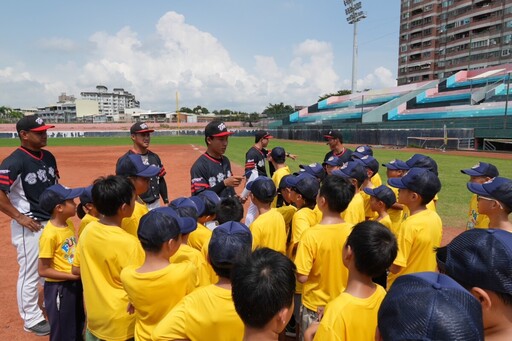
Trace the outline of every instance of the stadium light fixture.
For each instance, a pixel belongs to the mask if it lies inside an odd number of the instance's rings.
[[[365,12],[362,11],[362,5],[361,1],[355,0],[343,0],[345,7],[346,18],[348,23],[353,25],[353,49],[352,72],[352,76],[351,91],[353,95],[356,90],[357,66],[358,49],[357,40],[357,23],[363,19],[367,17]]]

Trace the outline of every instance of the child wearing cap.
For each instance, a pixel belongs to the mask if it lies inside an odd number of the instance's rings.
[[[352,159],[360,159],[366,156],[374,157],[373,156],[373,152],[372,148],[368,145],[362,145],[358,147],[357,147],[352,154]],[[377,171],[375,171],[373,175],[368,175],[372,184],[373,184],[373,187],[378,187],[382,185],[382,180],[378,172],[378,161],[377,164]]]
[[[388,179],[388,184],[395,187],[399,188],[398,202],[408,207],[410,214],[402,223],[399,230],[398,238],[399,252],[393,264],[390,268],[391,272],[388,277],[388,289],[397,277],[406,274],[425,271],[436,271],[435,249],[440,246],[442,235],[442,221],[438,214],[434,211],[426,209],[426,206],[441,189],[441,184],[436,174],[424,168],[413,168],[401,178],[394,178]]]
[[[405,173],[407,168],[408,168],[404,161],[398,159],[394,159],[389,162],[385,164],[382,164],[382,166],[386,167],[386,173],[387,179],[394,178],[401,178]],[[392,207],[388,209],[388,213],[390,217],[392,224],[392,230],[395,234],[395,236],[398,236],[399,227],[403,219],[403,212],[404,206],[396,201]],[[394,192],[396,199],[398,196],[398,188],[393,187],[386,183],[386,185]]]
[[[170,207],[161,207],[152,210],[141,218],[138,233],[139,240],[145,253],[145,259],[142,265],[130,265],[122,269],[120,276],[122,285],[128,296],[129,300],[128,312],[131,314],[135,313],[135,322],[134,339],[139,340],[151,340],[151,333],[160,320],[184,297],[196,288],[197,270],[191,262],[173,262],[172,257],[181,247],[181,230],[191,226],[195,226],[195,221],[191,218],[182,218]]]
[[[71,189],[66,188],[59,184],[48,187],[41,195],[39,201],[41,209],[51,215],[50,219],[44,229],[39,240],[39,254],[38,271],[40,276],[45,278],[44,289],[44,300],[46,311],[50,325],[50,340],[54,341],[61,340],[81,340],[84,326],[85,318],[82,296],[82,286],[79,275],[72,274],[71,270],[77,242],[75,236],[74,226],[70,219],[76,214],[76,206],[74,199],[83,192],[83,188]]]
[[[79,227],[78,234],[79,238],[84,229],[90,222],[99,220],[100,215],[96,208],[95,208],[94,204],[92,200],[92,184],[84,189],[83,193],[79,196],[80,202],[77,208],[77,215],[81,220]]]
[[[99,221],[89,223],[82,233],[76,251],[72,271],[76,275],[81,275],[84,291],[84,300],[87,313],[87,326],[86,335],[87,339],[103,339],[126,340],[133,337],[135,320],[133,315],[127,314],[126,310],[129,302],[128,297],[121,284],[120,273],[126,267],[131,265],[140,266],[144,261],[144,252],[138,239],[124,230],[121,226],[123,219],[131,216],[134,210],[136,195],[133,183],[124,176],[111,176],[100,178],[93,183],[92,195],[95,206],[101,216]]]
[[[461,172],[462,173],[470,176],[469,182],[480,184],[484,183],[499,175],[498,169],[492,164],[483,162],[479,162],[479,163],[471,168],[467,169],[462,169]],[[466,227],[467,230],[475,228],[489,228],[489,218],[484,214],[479,214],[478,209],[478,205],[477,194],[473,194],[470,200],[469,206],[468,217],[468,221]]]
[[[283,205],[277,208],[277,210],[283,217],[285,221],[287,238],[287,250],[289,249],[289,245],[291,241],[291,231],[293,216],[297,212],[297,208],[292,204],[291,197],[291,187],[288,186],[286,179],[289,177],[294,176],[290,174],[282,177],[277,190],[278,194],[282,195],[283,201]]]
[[[486,340],[510,340],[512,332],[512,233],[496,229],[472,229],[464,232],[455,238],[446,246],[437,250],[437,260],[440,271],[445,273],[471,292],[480,303],[483,315],[483,324]]]
[[[250,230],[243,224],[238,222],[228,222],[217,227],[213,232],[208,249],[209,260],[219,277],[219,282],[197,289],[183,299],[164,317],[153,331],[151,339],[155,341],[180,339],[199,340],[208,340],[212,339],[227,340],[241,340],[244,332],[244,326],[234,307],[231,289],[231,274],[233,266],[242,259],[249,258],[252,246],[252,238]]]
[[[361,187],[362,191],[360,192],[362,197],[363,197],[365,209],[365,220],[373,220],[377,218],[376,213],[371,209],[370,204],[370,196],[363,190],[367,188],[372,189],[381,185],[381,180],[379,185],[375,185],[372,180],[374,176],[378,175],[379,164],[377,160],[370,155],[365,155],[357,153],[353,153],[353,157],[354,161],[362,164],[367,173],[367,179],[363,183]]]
[[[396,197],[393,191],[388,187],[384,185],[374,188],[364,188],[365,193],[370,196],[370,207],[372,211],[377,213],[378,215],[374,220],[379,222],[385,226],[389,229],[396,235],[398,234],[393,230],[393,226],[388,211],[393,205],[396,201]]]
[[[378,328],[376,340],[381,341],[406,340],[468,341],[483,341],[482,310],[478,301],[469,292],[448,276],[432,272],[422,272],[401,276],[389,290],[381,304],[378,314]]]
[[[343,249],[343,263],[348,269],[348,279],[346,289],[336,298],[328,303],[320,323],[314,323],[306,333],[312,333],[318,328],[315,337],[319,340],[329,339],[346,340],[374,340],[377,323],[377,315],[380,305],[386,294],[385,289],[371,280],[379,276],[390,266],[396,256],[398,247],[395,236],[381,224],[373,221],[367,221],[358,224],[354,227],[347,240]]]
[[[276,188],[273,181],[267,177],[261,176],[246,185],[247,189],[251,191],[250,197],[252,201],[258,209],[258,216],[249,227],[253,237],[253,248],[263,247],[267,247],[284,254],[286,253],[286,228],[284,218],[275,208],[271,208],[271,204],[276,194]]]
[[[352,183],[355,189],[355,193],[346,209],[341,214],[341,218],[345,221],[355,225],[366,220],[365,213],[364,199],[361,193],[361,188],[367,180],[367,173],[364,168],[359,162],[352,161],[347,163],[346,163],[338,170],[332,172],[332,175],[347,178]]]
[[[297,278],[299,282],[303,283],[302,302],[300,317],[300,340],[304,340],[304,333],[311,323],[318,320],[318,316],[327,303],[337,297],[347,287],[348,270],[343,263],[343,247],[352,228],[352,224],[344,221],[340,215],[348,206],[354,194],[354,187],[346,178],[330,175],[322,182],[317,199],[317,204],[322,214],[321,222],[303,232],[297,250],[295,261],[297,268]]]
[[[135,154],[126,154],[119,159],[116,166],[116,175],[127,177],[134,185],[137,197],[135,203],[134,213],[131,216],[124,219],[121,226],[129,233],[136,237],[140,218],[149,211],[147,205],[140,197],[140,195],[148,191],[151,178],[156,176],[160,173],[161,168],[157,166],[143,163],[141,155]]]
[[[198,212],[198,222],[196,230],[190,233],[188,240],[188,244],[192,247],[200,251],[204,245],[208,245],[209,240],[211,236],[213,228],[206,227],[205,225],[214,225],[215,223],[217,207],[221,200],[215,192],[206,190],[191,198],[197,203],[197,197],[202,202],[202,206],[199,204],[203,209]]]
[[[272,149],[269,155],[269,160],[273,166],[275,170],[272,176],[272,180],[276,188],[278,188],[282,178],[287,175],[291,174],[289,167],[285,163],[287,154],[284,148],[280,147],[276,147]],[[279,192],[274,199],[271,206],[272,208],[280,207],[284,205],[284,200]]]
[[[478,210],[479,214],[484,214],[488,216],[489,220],[489,227],[493,228],[502,229],[512,233],[512,224],[509,220],[508,217],[512,209],[512,180],[501,177],[496,177],[482,184],[471,182],[467,183],[467,188],[472,192],[478,195],[477,199],[478,205]]]
[[[175,210],[178,215],[183,218],[187,217],[187,224],[180,224],[181,244],[178,250],[171,256],[170,261],[172,263],[191,263],[197,272],[195,286],[198,287],[210,284],[210,278],[205,258],[200,251],[188,245],[189,234],[196,230],[197,226],[198,207],[194,201],[188,198],[180,197],[171,201],[169,207]]]
[[[407,160],[405,162],[406,169],[407,171],[413,168],[422,168],[427,169],[434,173],[438,177],[438,166],[435,160],[428,156],[421,154],[415,154]],[[436,212],[436,206],[438,199],[437,193],[432,200],[426,204],[426,208],[435,212]],[[406,219],[410,213],[407,206],[404,206],[403,219]]]
[[[244,323],[245,328],[243,340],[251,341],[268,340],[278,340],[281,333],[292,316],[293,310],[293,299],[295,288],[295,265],[285,256],[268,248],[256,249],[247,259],[234,266],[232,277],[232,292],[235,308]]]
[[[332,175],[332,171],[335,170],[339,169],[343,164],[340,158],[333,156],[330,157],[322,163],[322,165],[324,168],[327,175]]]

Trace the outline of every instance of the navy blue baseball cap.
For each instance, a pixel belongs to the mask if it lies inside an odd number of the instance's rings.
[[[371,156],[373,156],[373,151],[371,147],[367,145],[363,145],[358,147],[357,147],[352,155],[353,158],[360,158],[366,155]]]
[[[421,154],[415,154],[405,162],[409,168],[409,169],[414,168],[424,168],[429,170],[438,175],[438,167],[436,162],[431,157]]]
[[[421,195],[423,198],[432,200],[435,196],[441,189],[441,183],[437,175],[433,172],[425,168],[411,168],[403,177],[399,178],[391,178],[387,181],[390,186],[402,189],[408,189]]]
[[[193,231],[197,228],[197,224],[194,218],[188,217],[180,217],[176,211],[172,207],[159,207],[152,210],[147,214],[155,212],[166,216],[174,219],[178,225],[180,230],[180,233],[185,234],[189,233]],[[141,222],[139,229],[139,231],[142,226],[142,217]]]
[[[67,200],[76,198],[80,196],[83,192],[85,188],[77,188],[73,189],[65,187],[60,184],[55,184],[45,189],[42,193],[39,198],[39,202],[41,209],[48,213],[52,213],[54,209],[57,205],[62,203]]]
[[[330,156],[327,160],[323,162],[323,165],[338,166],[342,166],[343,162],[341,159],[335,156]]]
[[[367,194],[375,197],[381,201],[385,203],[385,205],[389,208],[395,204],[396,202],[396,196],[394,192],[388,187],[384,185],[374,188],[364,188],[363,191]]]
[[[419,272],[398,277],[390,289],[382,302],[378,312],[378,328],[383,340],[466,341],[484,341],[482,310],[481,304],[472,294],[451,278],[443,274],[431,272]]]
[[[116,166],[116,175],[125,176],[135,176],[144,177],[148,178],[156,176],[160,173],[161,168],[155,165],[151,164],[144,164],[141,155],[137,154],[133,154],[129,153],[131,154],[126,154],[119,159]]]
[[[242,223],[233,221],[229,221],[216,227],[213,231],[208,247],[208,255],[211,263],[217,267],[229,267],[240,259],[247,257],[250,255],[252,248],[252,234],[248,227]]]
[[[254,196],[258,199],[265,202],[272,201],[276,194],[276,188],[274,182],[269,178],[265,176],[259,176],[254,180],[247,183],[246,188],[247,190],[251,191]]]
[[[170,202],[168,206],[174,209],[176,209],[184,207],[193,208],[197,213],[199,217],[201,213],[201,208],[196,204],[200,202],[200,205],[202,205],[202,209],[204,212],[204,204],[201,199],[198,199],[192,200],[192,198],[182,197],[178,197]]]
[[[436,256],[439,269],[451,277],[464,286],[469,287],[476,287],[506,294],[512,294],[512,233],[504,230],[494,229],[472,229],[462,233],[456,237],[445,247],[438,249]]]
[[[198,197],[204,200],[208,200],[215,205],[218,205],[221,201],[220,197],[214,191],[210,190],[204,190],[197,194],[197,198]]]
[[[300,169],[301,167],[301,172],[306,172],[312,175],[321,180],[325,177],[326,173],[323,167],[320,163],[311,163],[313,164],[305,165],[299,165]]]
[[[394,170],[408,170],[409,168],[407,164],[403,161],[398,159],[394,159],[387,163],[381,165],[389,169]]]
[[[479,163],[472,167],[468,169],[462,169],[461,172],[470,176],[484,176],[492,178],[499,176],[499,172],[497,168],[493,165],[489,163],[481,162],[479,162]]]
[[[84,188],[83,187],[83,191],[81,195],[79,195],[80,204],[85,205],[89,203],[93,203],[92,194],[92,189],[93,185],[91,185]]]
[[[504,204],[507,208],[512,209],[512,180],[507,178],[500,177],[496,177],[482,184],[469,182],[467,183],[467,187],[471,192],[481,196],[494,199]]]
[[[363,165],[359,162],[354,161],[350,161],[343,164],[339,169],[332,171],[332,175],[344,177],[349,178],[353,178],[362,183],[367,179],[367,171],[365,170]]]
[[[366,167],[373,171],[374,174],[378,173],[379,168],[379,164],[377,160],[372,156],[370,155],[362,155],[361,157],[357,158],[354,159],[355,162],[359,162],[363,164]]]
[[[290,187],[300,194],[304,197],[310,200],[314,200],[318,193],[320,187],[320,183],[318,179],[312,175],[306,172],[302,172],[297,175],[293,175],[286,178],[285,182],[286,182],[287,187]]]
[[[205,204],[202,198],[198,196],[193,196],[189,198],[189,199],[195,203],[197,209],[198,215],[198,216],[202,216],[204,214],[205,210]]]

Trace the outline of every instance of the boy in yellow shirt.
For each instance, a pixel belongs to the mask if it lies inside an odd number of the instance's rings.
[[[286,158],[286,152],[284,148],[280,147],[275,147],[269,154],[269,160],[273,166],[275,170],[272,176],[272,180],[276,188],[279,187],[282,178],[287,175],[291,174],[289,167],[285,164]],[[271,207],[275,208],[280,207],[284,205],[284,200],[279,192],[274,199]]]
[[[80,280],[80,276],[72,274],[71,270],[76,246],[75,230],[72,222],[69,218],[73,217],[76,212],[76,205],[74,199],[83,192],[83,188],[71,189],[66,188],[59,184],[48,187],[41,195],[39,201],[41,209],[49,213],[51,217],[44,229],[39,240],[39,258],[38,271],[40,276],[45,278],[44,291],[44,301],[47,315],[50,326],[50,341],[66,340],[75,341],[82,340],[82,335],[85,319],[82,295],[82,286]]]
[[[427,169],[434,173],[438,177],[438,166],[435,160],[428,156],[421,154],[415,154],[404,162],[406,167],[405,170],[407,171],[413,168],[422,168]],[[426,204],[426,208],[433,211],[436,211],[436,206],[438,199],[437,193],[432,200]],[[406,205],[404,208],[404,214],[403,219],[405,219],[409,216],[410,212],[409,213],[408,209]]]
[[[284,218],[275,208],[270,208],[276,194],[276,188],[273,181],[269,178],[264,176],[260,176],[255,180],[247,183],[246,188],[251,191],[250,196],[251,200],[258,209],[258,215],[249,227],[253,237],[253,249],[260,247],[267,247],[284,254],[286,253],[286,228]]]
[[[367,145],[362,145],[358,147],[357,147],[351,155],[352,159],[361,159],[366,156],[369,156],[374,157],[373,151],[371,147]],[[377,169],[372,176],[369,175],[370,180],[373,185],[373,187],[378,187],[382,185],[382,180],[378,172],[378,162],[377,164]]]
[[[380,305],[386,294],[385,289],[371,280],[386,271],[396,257],[398,247],[395,237],[392,232],[381,224],[373,221],[367,221],[358,224],[354,227],[347,240],[343,249],[343,264],[347,267],[349,272],[347,286],[343,293],[327,304],[320,324],[315,322],[305,334],[311,334],[318,328],[315,335],[315,340],[374,340],[377,323],[377,316]]]
[[[500,175],[497,168],[493,165],[488,163],[480,162],[471,168],[461,170],[461,173],[471,176],[469,182],[475,183],[482,184]],[[489,218],[484,214],[479,214],[478,209],[478,205],[477,194],[473,194],[470,201],[468,216],[468,221],[466,227],[467,230],[475,228],[489,228]]]
[[[342,253],[344,245],[353,225],[344,221],[340,215],[348,206],[354,195],[354,187],[347,178],[332,175],[323,180],[317,199],[317,204],[322,214],[322,220],[319,224],[308,229],[302,234],[298,247],[295,262],[297,269],[297,280],[303,284],[302,301],[299,336],[300,340],[304,340],[304,333],[311,323],[318,319],[318,314],[328,302],[337,297],[347,287],[348,271],[342,260]]]
[[[394,159],[389,162],[381,165],[386,167],[386,173],[387,179],[394,178],[399,178],[403,176],[408,168],[404,161],[398,159]],[[395,232],[395,236],[398,236],[398,233],[401,222],[402,222],[404,206],[396,201],[392,207],[388,209],[388,213],[390,217],[392,224],[392,230]],[[387,186],[392,190],[396,197],[398,197],[398,188],[393,187],[386,183]]]
[[[231,285],[231,274],[233,266],[240,260],[250,256],[252,245],[252,237],[250,231],[245,225],[238,222],[228,222],[217,227],[213,232],[209,244],[209,260],[219,277],[219,282],[195,290],[184,298],[164,317],[153,331],[151,339],[155,341],[166,340],[229,340],[238,341],[243,338],[244,328],[243,323],[236,312],[232,298]]]
[[[335,170],[339,169],[343,164],[343,163],[340,158],[339,158],[335,156],[332,156],[330,157],[322,163],[323,166],[327,175],[332,175],[332,171]]]
[[[208,245],[209,240],[211,237],[212,231],[217,224],[216,219],[216,211],[221,199],[216,193],[210,190],[205,190],[190,198],[196,203],[196,206],[205,208],[198,213],[198,220],[197,229],[190,234],[188,240],[188,244],[192,247],[200,251],[201,251],[204,245]],[[201,200],[203,204],[202,207],[199,200]]]
[[[253,252],[249,257],[233,267],[232,282],[232,292],[235,308],[244,323],[245,329],[243,340],[252,341],[278,340],[281,333],[292,316],[293,310],[293,299],[295,288],[295,265],[285,256],[268,248],[261,248]]]
[[[372,156],[353,153],[353,157],[354,161],[361,163],[367,173],[367,178],[361,187],[361,196],[363,197],[365,209],[365,220],[373,220],[378,217],[375,212],[371,209],[370,204],[370,196],[365,193],[364,189],[368,188],[372,189],[381,185],[381,180],[379,185],[376,186],[372,180],[377,174],[378,176],[379,165],[378,161]]]
[[[489,219],[489,227],[499,229],[505,230],[512,233],[512,224],[508,217],[512,210],[512,180],[501,177],[496,177],[482,184],[471,182],[467,183],[467,188],[473,193],[477,194],[478,208],[479,213],[487,215]]]
[[[120,227],[123,219],[131,216],[134,210],[136,195],[132,182],[125,177],[115,176],[109,176],[95,180],[92,190],[92,195],[95,207],[102,216],[99,221],[90,223],[85,227],[77,247],[72,269],[72,273],[81,276],[84,292],[84,300],[87,313],[87,325],[86,336],[87,340],[127,340],[133,337],[134,332],[135,318],[126,311],[129,301],[126,293],[121,284],[120,273],[126,267],[131,265],[140,266],[144,261],[144,253],[138,239]]]
[[[152,210],[141,218],[138,232],[138,236],[145,253],[145,260],[142,266],[134,265],[128,266],[123,269],[120,276],[122,285],[128,296],[130,303],[128,309],[129,313],[135,313],[135,324],[134,339],[139,340],[150,341],[153,329],[164,316],[185,296],[194,290],[196,285],[197,269],[189,262],[176,263],[171,259],[181,246],[181,230],[195,226],[196,222],[192,218],[186,217],[180,217],[171,207],[160,207]]]
[[[126,231],[135,237],[137,237],[137,231],[139,223],[141,217],[149,211],[147,206],[148,205],[138,196],[148,191],[151,178],[156,176],[160,173],[161,168],[152,164],[144,164],[142,160],[142,156],[138,154],[126,154],[118,160],[116,167],[116,175],[127,177],[134,185],[137,197],[136,198],[134,211],[131,216],[124,219],[121,226]]]
[[[347,178],[351,182],[355,189],[355,193],[347,208],[340,214],[343,220],[354,225],[365,220],[366,219],[365,214],[364,198],[361,194],[361,188],[367,179],[367,173],[363,166],[358,161],[351,161],[346,163],[338,170],[333,171],[331,175]]]
[[[396,234],[392,227],[392,222],[388,213],[389,208],[391,208],[396,202],[396,197],[392,189],[384,185],[374,188],[364,188],[365,193],[370,196],[370,207],[372,211],[377,213],[377,217],[374,220],[379,222]]]
[[[77,208],[77,215],[81,220],[79,227],[78,234],[79,238],[84,229],[86,225],[92,221],[98,221],[100,215],[94,206],[92,198],[92,184],[84,189],[83,193],[79,196],[80,202]]]
[[[401,178],[394,178],[388,179],[388,184],[395,187],[399,188],[399,192],[398,201],[408,207],[410,214],[402,223],[400,227],[398,238],[399,252],[393,264],[390,268],[391,272],[388,277],[388,283],[387,287],[389,288],[397,277],[406,274],[425,271],[436,271],[435,249],[439,247],[442,239],[442,221],[438,214],[434,211],[427,209],[426,206],[441,189],[441,184],[437,175],[425,168],[412,168]]]

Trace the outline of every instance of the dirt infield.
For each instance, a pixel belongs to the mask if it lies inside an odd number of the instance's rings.
[[[60,183],[67,186],[86,186],[99,176],[110,174],[115,172],[115,163],[118,157],[128,150],[129,146],[103,147],[52,147],[48,147],[56,157],[61,177]],[[0,269],[0,301],[2,305],[0,312],[0,340],[40,340],[43,339],[23,331],[23,326],[17,310],[16,297],[16,281],[18,268],[15,250],[10,241],[10,221],[5,215],[0,213],[0,261],[2,265]],[[189,171],[192,164],[204,150],[203,146],[186,145],[182,146],[168,146],[158,145],[151,149],[159,154],[167,171],[166,181],[168,185],[170,198],[190,195],[190,182]],[[443,242],[444,244],[462,231],[459,229],[445,228]],[[13,148],[0,148],[0,161],[12,152]],[[243,168],[233,163],[232,167],[235,174],[243,174]],[[241,193],[242,188],[238,188],[236,192]]]

